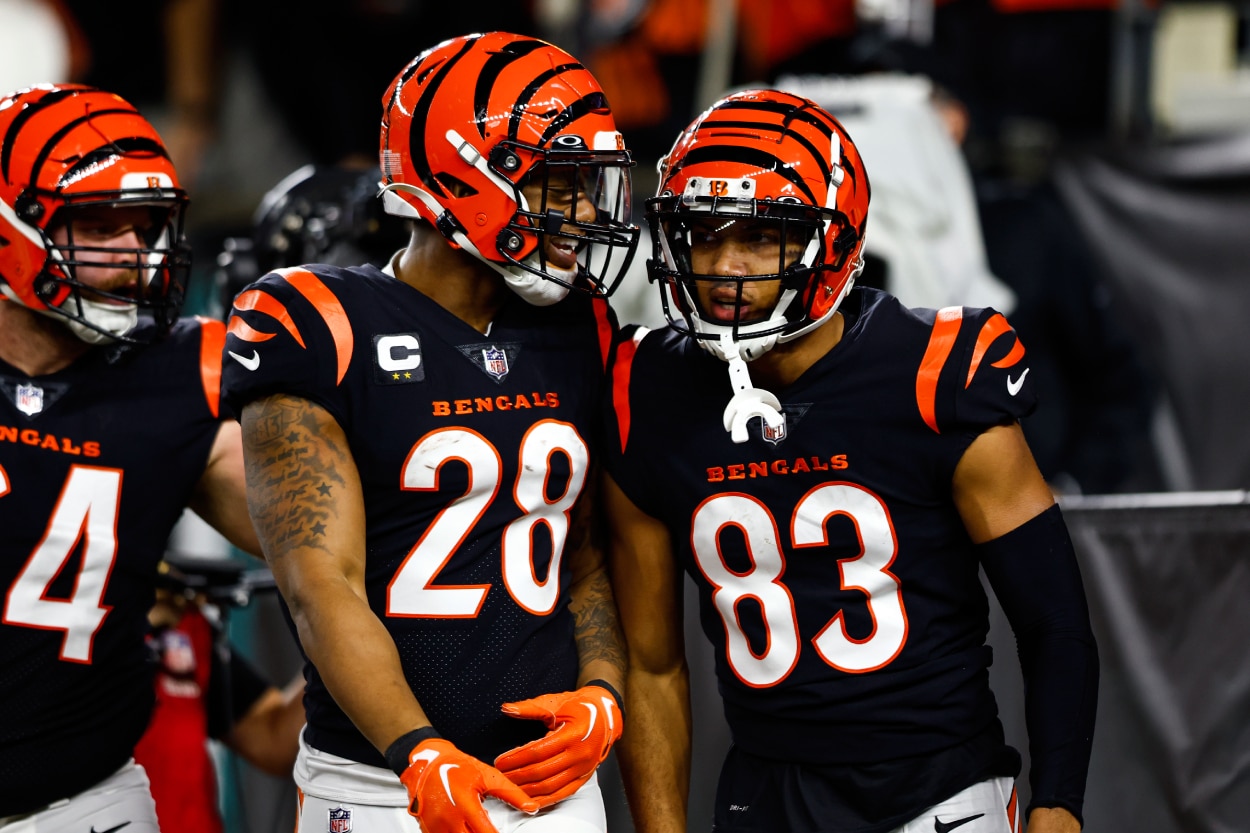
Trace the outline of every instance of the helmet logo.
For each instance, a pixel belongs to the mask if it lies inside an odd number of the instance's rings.
[[[563,150],[586,150],[585,140],[579,135],[573,134],[567,134],[555,137],[553,141],[553,145]]]
[[[147,184],[149,188],[155,189],[160,187],[160,178],[150,174],[147,178]]]

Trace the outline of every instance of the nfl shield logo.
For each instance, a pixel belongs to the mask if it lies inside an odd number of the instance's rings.
[[[16,396],[15,403],[17,408],[25,414],[32,416],[41,412],[44,405],[44,392],[42,388],[36,385],[18,384],[16,388]]]
[[[350,833],[352,830],[352,809],[341,807],[330,808],[328,812],[329,816],[328,825],[328,833]]]
[[[775,428],[768,425],[766,421],[761,418],[762,435],[765,440],[773,444],[777,444],[786,437],[786,416],[784,412],[781,414],[782,422]]]
[[[491,375],[500,379],[507,375],[509,371],[507,353],[493,346],[482,350],[483,364],[485,370]]]

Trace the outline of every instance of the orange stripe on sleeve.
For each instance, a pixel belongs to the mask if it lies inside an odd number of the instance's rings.
[[[1021,341],[1017,337],[1010,352],[1001,359],[990,365],[1000,369],[1013,366],[1020,361],[1023,357],[1026,351]]]
[[[230,318],[227,329],[227,333],[234,335],[238,338],[247,342],[258,343],[266,341],[274,337],[276,334],[257,331],[245,322],[241,317],[235,315]]]
[[[341,382],[347,370],[354,347],[354,335],[346,313],[336,296],[310,271],[296,267],[275,270],[280,275],[313,305],[328,327],[335,345],[337,357],[337,374],[336,383]]]
[[[243,311],[254,310],[270,316],[280,323],[302,348],[305,347],[303,339],[285,307],[274,297],[258,290],[248,290],[237,296],[234,301],[234,308]]]
[[[612,385],[613,405],[616,413],[620,438],[621,452],[625,451],[629,434],[631,417],[629,397],[629,387],[632,365],[639,344],[649,330],[640,326],[633,334],[630,341],[621,343],[617,349],[617,354],[612,370]]]
[[[602,361],[606,371],[612,341],[613,329],[609,314],[607,299],[601,296],[593,296],[592,305],[596,319]]]
[[[1002,334],[1010,330],[1010,326],[1001,314],[994,314],[982,327],[975,344],[965,384],[965,388],[969,387],[974,376],[989,346]]]
[[[965,384],[965,388],[969,387],[980,364],[986,352],[995,340],[1004,333],[1011,332],[1011,328],[1004,316],[995,313],[982,327],[975,344]],[[1024,348],[1017,337],[1009,354],[991,365],[1000,368],[1009,367],[1015,364],[1024,354]]]
[[[940,374],[951,352],[962,321],[962,307],[947,307],[938,311],[935,320],[928,344],[916,380],[916,395],[918,407],[923,420],[935,433],[940,433],[936,419],[936,393]]]
[[[210,413],[215,417],[219,416],[221,374],[222,370],[222,353],[225,345],[226,333],[225,325],[220,321],[200,316],[195,316],[201,327],[200,367],[202,386]]]

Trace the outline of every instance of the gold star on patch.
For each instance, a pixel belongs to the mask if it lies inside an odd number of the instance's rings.
[[[394,372],[392,375],[393,380],[398,380],[400,379],[400,375],[398,372]]]

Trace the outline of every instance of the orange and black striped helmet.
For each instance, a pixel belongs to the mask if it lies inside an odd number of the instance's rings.
[[[141,311],[151,315],[157,326],[143,331],[155,337],[164,333],[176,318],[184,295],[189,260],[181,229],[186,198],[164,145],[154,128],[123,98],[85,85],[37,85],[0,98],[0,292],[30,309],[61,317],[80,338],[93,343],[114,340],[137,340],[131,333]],[[76,243],[74,216],[88,209],[96,213],[103,209],[145,207],[132,239],[140,243],[135,247]],[[98,269],[101,257],[108,256],[110,268],[133,270],[136,278],[126,286],[103,292],[81,281],[76,273],[85,265]]]
[[[810,100],[780,90],[743,90],[722,98],[689,124],[659,164],[660,180],[656,196],[645,204],[653,240],[653,257],[648,263],[650,277],[660,284],[662,305],[669,321],[716,355],[735,350],[743,359],[754,360],[775,345],[808,333],[834,313],[863,267],[862,250],[869,203],[869,182],[858,152],[847,133],[832,115]],[[776,267],[758,275],[715,276],[694,274],[691,257],[691,232],[705,230],[711,217],[717,232],[745,219],[774,231],[791,244],[780,246]],[[693,282],[711,279],[736,282],[738,302],[732,322],[701,308]],[[779,281],[782,285],[776,305],[762,319],[741,319],[743,287],[751,281]],[[733,347],[723,342],[727,333]]]
[[[551,44],[529,37],[493,31],[450,39],[422,53],[401,71],[384,94],[380,147],[383,200],[388,213],[426,220],[450,242],[491,265],[525,299],[540,306],[556,302],[573,287],[608,295],[625,272],[637,244],[639,229],[630,223],[630,158],[599,83],[575,58]],[[552,261],[553,245],[561,248],[563,264]]]

